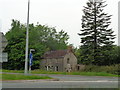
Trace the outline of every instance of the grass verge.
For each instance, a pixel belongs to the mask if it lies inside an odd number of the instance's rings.
[[[90,76],[105,76],[118,77],[118,75],[108,73],[104,72],[55,72],[49,71],[37,70],[33,70],[32,73],[35,74],[56,74],[69,75],[77,75]],[[120,77],[120,76],[119,75],[119,77]]]
[[[35,74],[56,74],[69,75],[77,75],[90,76],[107,76],[116,77],[120,77],[120,74],[119,76],[117,75],[104,72],[69,72],[71,73],[65,72],[55,72],[51,71],[37,70],[32,70],[32,72],[30,73]],[[17,73],[24,73],[24,71],[22,70],[1,70],[4,72]]]
[[[47,76],[43,76],[29,75],[20,75],[16,74],[18,75],[14,74],[2,74],[2,80],[27,80],[40,79],[51,79],[53,78]]]
[[[24,70],[6,70],[4,69],[0,71],[4,72],[15,73],[24,73]]]

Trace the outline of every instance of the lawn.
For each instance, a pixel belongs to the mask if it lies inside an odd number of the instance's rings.
[[[30,73],[35,74],[56,74],[69,75],[76,75],[89,76],[105,76],[118,77],[118,75],[116,75],[104,72],[69,72],[71,73],[65,72],[55,72],[51,71],[37,70],[32,70],[32,72]],[[6,72],[15,73],[24,73],[24,71],[22,70],[2,70],[2,72]],[[119,77],[120,77],[120,76],[119,75]]]
[[[35,74],[56,74],[69,75],[76,75],[89,76],[105,76],[118,77],[118,75],[116,75],[104,72],[55,72],[49,71],[37,70],[33,70],[32,73]]]
[[[43,76],[29,75],[20,75],[16,74],[18,75],[14,74],[0,74],[0,79],[2,76],[2,80],[27,80],[40,79],[51,79],[53,78],[47,76]]]
[[[6,70],[4,69],[0,71],[5,72],[16,73],[24,73],[24,70]]]

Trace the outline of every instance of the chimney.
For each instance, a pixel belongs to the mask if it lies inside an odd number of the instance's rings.
[[[73,46],[71,45],[69,45],[67,51],[69,52],[67,53],[73,52]]]

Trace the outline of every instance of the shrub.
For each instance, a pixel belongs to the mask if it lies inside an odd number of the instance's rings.
[[[120,70],[119,66],[120,68],[120,64],[114,64],[116,65],[106,66],[102,66],[90,65],[86,65],[85,69],[81,71],[90,72],[107,72],[108,73],[120,75]]]

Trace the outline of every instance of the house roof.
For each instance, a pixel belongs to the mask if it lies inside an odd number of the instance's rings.
[[[45,59],[51,59],[60,58],[64,58],[64,57],[68,52],[68,50],[58,50],[56,51],[50,51],[45,53],[43,57]]]

